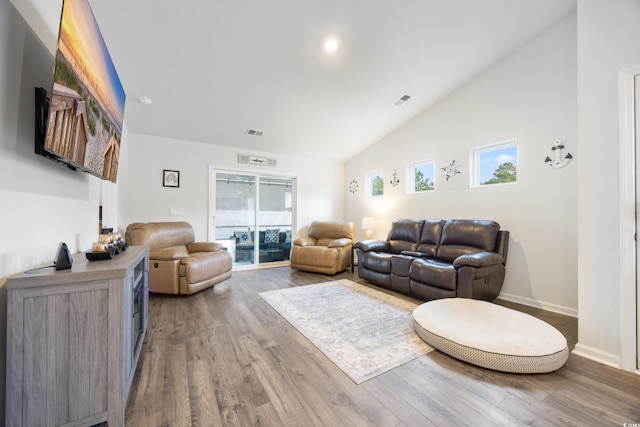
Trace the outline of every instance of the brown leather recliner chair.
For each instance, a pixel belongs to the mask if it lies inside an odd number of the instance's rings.
[[[291,268],[300,270],[334,275],[348,268],[351,264],[353,239],[355,235],[355,224],[351,222],[331,222],[313,221],[309,228],[308,237],[296,239],[293,243],[290,256]]]
[[[132,223],[126,228],[125,239],[129,245],[150,245],[149,264],[149,292],[171,294],[193,294],[231,277],[232,257],[227,251],[222,249],[222,245],[215,242],[195,242],[194,230],[188,222],[155,222],[150,223]]]

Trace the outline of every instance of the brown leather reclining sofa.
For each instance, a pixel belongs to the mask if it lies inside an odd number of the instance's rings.
[[[132,223],[126,228],[125,241],[131,245],[150,245],[149,264],[149,288],[150,292],[170,294],[193,294],[231,277],[232,257],[227,251],[223,250],[221,244],[214,242],[195,242],[194,230],[188,222],[155,222],[150,223]]]
[[[367,240],[355,243],[358,260],[358,272],[360,277],[381,286],[425,300],[454,297],[470,298],[491,301],[498,296],[503,285],[508,248],[509,232],[501,229],[497,222],[485,220],[425,220],[404,219],[394,221],[386,241]]]

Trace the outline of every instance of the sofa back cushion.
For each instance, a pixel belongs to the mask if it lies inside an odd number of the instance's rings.
[[[394,220],[388,237],[390,253],[395,254],[399,254],[403,251],[416,251],[419,244],[420,238],[425,221],[424,220],[406,219]]]
[[[254,231],[235,231],[234,234],[236,241],[236,247],[239,246],[248,246],[253,247],[254,243],[253,239],[254,237]]]
[[[471,253],[487,251],[491,252],[495,251],[498,233],[500,229],[500,225],[497,222],[489,220],[448,220],[443,227],[440,245],[437,251],[437,257],[439,260],[451,263],[458,256]]]
[[[280,241],[280,230],[278,229],[266,229],[264,233],[264,242],[267,243],[279,243]]]
[[[419,243],[416,251],[429,254],[433,257],[435,257],[440,243],[442,231],[445,221],[443,220],[426,220],[424,224]]]
[[[195,237],[193,229],[189,223],[185,222],[155,222],[150,223],[133,223],[128,226],[126,232],[125,239],[129,245],[149,245],[151,250],[160,249],[180,245],[187,245],[195,241]]]
[[[355,224],[352,222],[315,221],[310,224],[308,235],[317,241],[316,244],[320,246],[326,246],[333,241],[337,239],[346,238],[353,241],[355,233]]]

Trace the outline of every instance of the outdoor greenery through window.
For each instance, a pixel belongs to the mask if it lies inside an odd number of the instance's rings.
[[[416,193],[429,191],[433,191],[435,188],[435,163],[431,160],[427,161],[423,161],[412,163],[408,165],[408,173],[409,175],[407,181],[409,186],[407,190],[408,193]]]
[[[383,171],[375,171],[367,174],[367,181],[366,179],[367,187],[367,197],[376,197],[383,196],[384,192],[384,175]]]
[[[474,170],[471,176],[472,179],[471,186],[476,187],[500,184],[517,183],[517,140],[513,139],[508,141],[479,148],[472,150],[472,162]]]

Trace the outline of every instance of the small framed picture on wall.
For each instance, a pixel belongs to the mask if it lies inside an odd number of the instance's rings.
[[[163,186],[166,187],[179,187],[179,184],[180,172],[175,170],[163,170]]]

